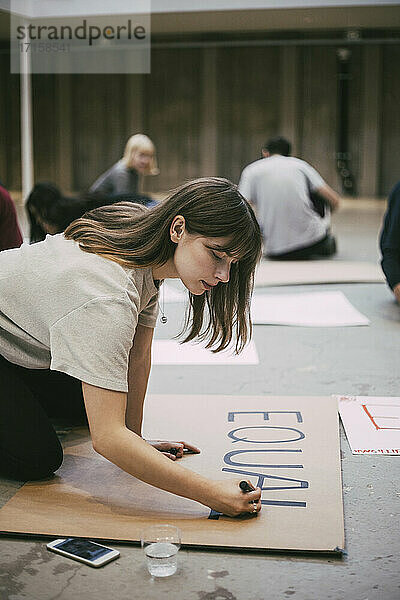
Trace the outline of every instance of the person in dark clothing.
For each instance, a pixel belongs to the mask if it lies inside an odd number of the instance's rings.
[[[154,201],[145,195],[137,194],[123,194],[112,196],[106,196],[99,193],[91,194],[78,198],[63,196],[58,188],[53,183],[43,182],[35,185],[30,194],[26,203],[30,224],[30,242],[33,243],[44,240],[47,234],[53,235],[62,232],[76,219],[82,217],[84,213],[102,206],[114,204],[118,202],[130,202],[143,205],[149,208],[155,205]]]
[[[23,241],[21,231],[18,222],[15,206],[11,197],[7,190],[0,183],[0,251],[8,249],[20,247]]]
[[[81,217],[84,212],[89,209],[79,199],[63,197],[60,191],[54,184],[47,182],[36,183],[29,195],[26,203],[26,207],[30,224],[30,242],[33,243],[44,240],[47,234],[52,234],[61,233],[75,219]]]
[[[99,193],[107,197],[124,194],[137,194],[139,189],[139,176],[153,175],[157,175],[159,172],[156,159],[156,152],[154,144],[146,135],[140,134],[135,134],[129,138],[126,144],[123,157],[96,180],[90,188],[89,193]]]
[[[398,303],[400,304],[400,180],[394,187],[391,192],[388,199],[388,207],[384,218],[382,231],[380,237],[380,247],[382,255],[381,265],[388,284],[392,290]]]

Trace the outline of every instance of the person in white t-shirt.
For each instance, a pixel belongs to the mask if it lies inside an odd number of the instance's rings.
[[[187,321],[185,342],[198,336],[218,353],[233,342],[237,352],[241,351],[251,335],[249,308],[255,269],[261,255],[261,233],[254,213],[235,185],[224,179],[207,177],[184,184],[164,202],[150,209],[130,203],[120,203],[95,209],[76,220],[62,234],[48,235],[44,241],[0,253],[0,378],[2,385],[0,404],[0,474],[22,480],[47,477],[61,466],[63,452],[50,418],[56,416],[87,417],[94,449],[122,469],[145,482],[178,495],[190,498],[230,516],[261,510],[261,489],[244,494],[235,480],[212,481],[173,462],[182,457],[185,448],[199,453],[194,445],[181,441],[146,441],[141,437],[144,399],[151,365],[151,347],[158,310],[158,289],[164,278],[180,278],[189,292],[191,313]]]
[[[278,137],[269,139],[262,150],[263,158],[252,163],[243,170],[239,184],[239,190],[250,203],[255,207],[258,220],[263,234],[264,246],[264,255],[269,258],[283,260],[300,260],[333,255],[336,251],[336,241],[330,233],[330,211],[338,208],[340,197],[333,189],[329,187],[316,170],[305,161],[290,156],[291,145],[285,138]],[[314,198],[317,193],[321,205],[325,204],[322,211],[317,205]]]

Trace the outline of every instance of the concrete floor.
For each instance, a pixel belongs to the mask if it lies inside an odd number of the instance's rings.
[[[47,551],[44,540],[0,538],[0,599],[58,600],[97,599],[130,600],[134,598],[188,600],[276,600],[292,598],[296,600],[398,600],[400,596],[400,458],[387,456],[352,456],[342,429],[341,434],[343,489],[347,554],[342,558],[297,556],[181,550],[179,572],[166,580],[154,580],[147,574],[139,547],[120,545],[121,558],[98,571]],[[149,392],[160,393],[199,393],[287,395],[326,395],[334,393],[369,395],[400,395],[399,357],[400,311],[385,284],[342,284],[268,289],[270,293],[312,290],[342,290],[353,305],[372,320],[369,327],[339,328],[316,328],[256,326],[254,336],[260,357],[260,365],[232,369],[228,367],[153,367]],[[347,202],[335,219],[335,230],[339,238],[339,259],[377,260],[376,241],[383,210],[383,204]],[[167,305],[168,324],[158,326],[157,337],[167,338],[177,331],[173,321],[180,320],[182,308],[177,305]],[[16,483],[0,479],[0,503],[7,501],[20,486]]]

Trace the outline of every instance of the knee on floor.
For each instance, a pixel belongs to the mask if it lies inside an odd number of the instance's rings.
[[[50,477],[61,466],[63,459],[63,452],[61,446],[48,455],[41,457],[36,456],[29,458],[12,457],[8,456],[5,461],[0,460],[0,474],[11,479],[23,481],[32,481]]]

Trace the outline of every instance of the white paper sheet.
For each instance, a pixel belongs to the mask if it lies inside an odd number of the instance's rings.
[[[345,430],[347,438],[353,454],[381,454],[400,455],[400,397],[339,396],[338,396],[339,411]]]
[[[251,311],[253,324],[273,324],[299,326],[327,327],[368,325],[370,321],[355,308],[341,291],[334,291],[330,292],[318,292],[283,294],[257,295],[253,297]]]
[[[327,259],[328,260],[286,261],[261,261],[256,271],[255,284],[257,287],[264,286],[277,286],[307,284],[345,282],[384,282],[384,277],[382,271],[377,264],[366,262],[347,261]]]
[[[259,364],[259,360],[257,350],[254,341],[251,341],[239,355],[233,355],[232,350],[220,352],[215,354],[200,345],[191,343],[180,344],[174,340],[154,340],[153,345],[153,365],[208,365],[212,366],[223,365],[255,365]]]

